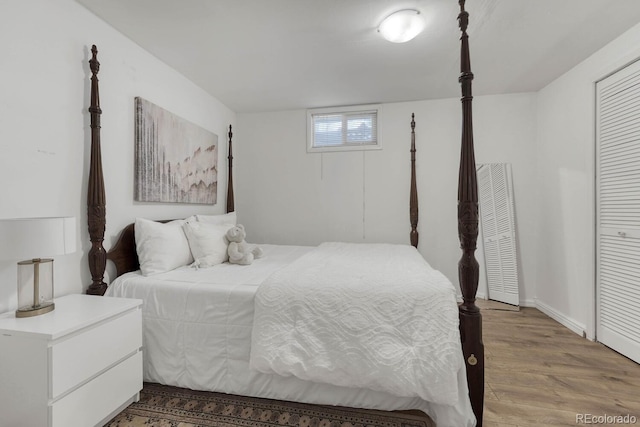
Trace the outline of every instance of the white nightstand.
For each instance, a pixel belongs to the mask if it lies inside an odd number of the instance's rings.
[[[55,299],[55,310],[43,315],[27,318],[16,318],[13,312],[0,315],[0,425],[10,427],[88,427],[103,424],[129,404],[137,400],[142,386],[142,352],[141,300],[83,295],[76,294]]]

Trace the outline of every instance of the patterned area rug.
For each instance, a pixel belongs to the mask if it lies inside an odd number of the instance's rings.
[[[279,426],[286,427],[431,427],[435,426],[427,416],[420,416],[403,412],[390,412],[321,406],[230,395],[210,392],[203,392],[149,383],[145,383],[141,394],[140,401],[132,404],[114,418],[106,427],[275,427]]]

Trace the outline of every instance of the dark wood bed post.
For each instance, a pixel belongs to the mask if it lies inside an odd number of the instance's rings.
[[[410,239],[411,245],[417,248],[418,246],[419,234],[417,230],[418,218],[418,201],[416,181],[416,173],[415,164],[416,160],[415,131],[415,116],[412,112],[411,129],[411,173],[410,196],[410,225],[411,223]]]
[[[229,125],[229,129],[228,136],[229,140],[228,145],[228,185],[227,194],[226,207],[227,213],[235,211],[234,204],[233,179],[233,166],[232,143],[232,135],[233,137],[232,129],[232,125]]]
[[[91,153],[89,173],[87,205],[89,235],[92,246],[88,254],[88,261],[93,283],[87,289],[87,294],[98,295],[104,295],[108,285],[104,282],[104,273],[106,266],[107,255],[103,245],[106,220],[106,201],[102,166],[100,140],[100,116],[102,112],[100,107],[98,81],[99,63],[97,59],[97,49],[94,44],[91,49],[92,57],[89,61],[92,74],[91,81],[91,103],[89,108],[90,116],[91,140]]]
[[[459,78],[462,94],[462,132],[458,195],[458,229],[461,248],[463,253],[458,265],[460,284],[463,300],[459,308],[461,340],[466,366],[470,400],[478,422],[477,426],[482,427],[484,395],[484,349],[482,341],[482,324],[480,310],[475,304],[475,300],[479,276],[479,266],[474,254],[476,248],[478,233],[478,197],[472,126],[472,85],[473,75],[471,71],[467,28],[469,14],[464,10],[465,0],[459,0],[460,12],[458,19],[461,32],[461,73]]]

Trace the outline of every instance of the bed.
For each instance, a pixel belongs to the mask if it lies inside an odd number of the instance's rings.
[[[478,279],[478,264],[474,256],[478,231],[478,206],[471,115],[472,92],[467,30],[468,14],[464,9],[464,0],[460,0],[459,22],[461,31],[462,136],[458,196],[458,219],[462,256],[459,262],[459,278],[463,302],[436,304],[454,308],[455,325],[446,328],[446,337],[456,336],[457,351],[440,358],[452,361],[453,368],[449,368],[447,380],[435,386],[418,371],[406,378],[424,384],[424,393],[395,393],[386,388],[392,376],[361,375],[372,381],[359,384],[317,381],[333,369],[313,373],[319,365],[309,369],[282,371],[278,368],[260,373],[251,367],[259,366],[260,358],[252,353],[263,344],[255,341],[257,323],[263,325],[264,313],[265,289],[280,272],[309,263],[312,256],[329,256],[337,251],[366,252],[375,258],[380,250],[404,251],[409,248],[418,256],[418,205],[415,166],[415,120],[411,121],[410,246],[387,248],[324,244],[316,249],[305,247],[264,245],[266,257],[249,266],[223,264],[210,269],[196,269],[185,267],[150,277],[140,275],[133,223],[126,227],[108,254],[103,247],[106,219],[105,196],[100,148],[100,114],[97,49],[93,45],[91,61],[91,155],[88,188],[88,223],[91,247],[88,257],[92,283],[87,290],[88,294],[121,296],[144,299],[144,380],[184,387],[275,399],[389,410],[418,409],[428,414],[440,426],[458,426],[482,425],[484,385],[484,353],[481,335],[481,316],[475,301]],[[415,270],[408,268],[425,280],[430,279],[443,298],[450,299],[452,286],[441,285],[436,273],[420,256]],[[229,128],[227,212],[234,212],[232,132]],[[118,278],[109,286],[103,281],[107,259],[115,264]],[[393,305],[395,299],[402,299],[405,291],[383,296]],[[295,293],[295,286],[277,290],[286,298]],[[452,390],[442,402],[433,389]],[[451,319],[450,313],[444,313],[441,318]],[[298,276],[305,270],[295,270]],[[423,340],[426,347],[431,340]],[[260,322],[253,322],[260,315]]]

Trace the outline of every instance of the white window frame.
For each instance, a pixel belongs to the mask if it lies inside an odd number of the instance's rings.
[[[381,118],[382,106],[379,104],[369,104],[363,105],[337,107],[319,108],[307,110],[307,153],[314,153],[346,151],[355,151],[378,150],[382,149],[381,136]],[[376,143],[368,144],[349,144],[345,143],[338,145],[327,147],[314,147],[314,135],[313,116],[319,114],[334,114],[357,113],[366,113],[376,111]]]

